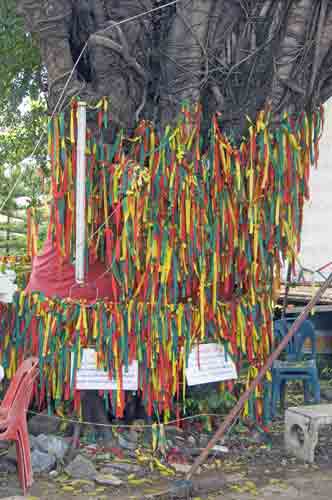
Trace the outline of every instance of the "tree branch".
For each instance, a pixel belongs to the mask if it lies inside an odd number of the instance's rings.
[[[137,61],[137,60],[131,57],[128,52],[128,48],[122,46],[111,39],[98,34],[94,34],[90,36],[88,43],[91,44],[100,45],[111,50],[115,52],[119,55],[127,62],[130,67],[134,69],[139,76],[146,80],[147,80],[147,73],[141,65]]]

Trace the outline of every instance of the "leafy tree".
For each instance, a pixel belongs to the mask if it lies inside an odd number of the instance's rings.
[[[2,63],[0,70],[0,225],[0,253],[21,254],[26,253],[26,210],[27,206],[40,207],[43,188],[41,177],[47,179],[48,173],[46,165],[46,136],[42,141],[33,158],[30,156],[40,138],[45,132],[46,123],[45,102],[43,91],[45,84],[45,72],[41,63],[39,46],[33,40],[32,36],[26,30],[22,19],[16,15],[17,2],[13,0],[2,0],[0,4],[0,59]]]
[[[39,98],[40,93],[43,88],[43,71],[41,63],[40,53],[38,45],[33,41],[32,37],[24,28],[23,20],[16,15],[16,8],[17,4],[16,0],[2,0],[0,3],[0,58],[1,62],[0,73],[0,117],[1,121],[5,120],[7,125],[19,118],[17,111],[24,100],[28,97],[35,100]]]
[[[0,253],[26,253],[26,208],[31,207],[42,209],[45,198],[45,189],[46,185],[43,179],[47,179],[48,175],[46,160],[45,141],[42,141],[40,148],[36,151],[34,158],[30,158],[31,153],[46,127],[45,106],[43,102],[28,102],[24,104],[24,109],[19,114],[19,120],[15,120],[9,126],[5,126],[5,118],[1,114],[0,143],[0,231],[1,236],[0,247]],[[42,210],[37,211],[39,221],[44,225],[43,230],[45,234],[45,216]]]

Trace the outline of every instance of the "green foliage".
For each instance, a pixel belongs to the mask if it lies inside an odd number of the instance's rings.
[[[23,21],[16,13],[16,0],[1,0],[0,5],[0,173],[0,254],[24,254],[26,249],[26,208],[30,206],[38,208],[42,207],[45,201],[43,179],[48,179],[48,173],[46,164],[47,146],[47,139],[46,135],[47,125],[46,104],[41,89],[44,70],[41,64],[39,48],[30,35],[25,30]],[[32,159],[31,155],[42,134],[43,138]],[[46,231],[44,222],[45,216],[39,211],[40,222],[44,223],[42,233]],[[15,190],[11,192],[15,184]]]
[[[228,411],[236,403],[236,398],[228,391],[222,391],[218,388],[214,387],[204,387],[204,391],[200,386],[197,386],[197,390],[192,390],[190,391],[186,400],[186,409],[188,414],[203,413],[219,413],[221,414]]]
[[[5,112],[10,114],[11,118],[15,117],[18,108],[27,96],[34,100],[39,98],[43,76],[43,68],[42,68],[39,48],[30,35],[25,31],[23,21],[16,13],[16,0],[1,0],[0,5],[0,59],[1,63],[0,70],[0,114]]]
[[[45,134],[35,155],[31,159],[31,154],[39,140],[46,130],[47,123],[44,102],[40,101],[32,102],[27,100],[18,118],[7,126],[5,114],[0,116],[0,237],[0,254],[24,254],[26,249],[26,207],[42,208],[45,202],[45,192],[46,183],[43,179],[47,180],[48,174],[46,159],[47,152],[46,147],[47,140]],[[42,233],[46,234],[45,217],[40,210],[38,214],[42,225]]]

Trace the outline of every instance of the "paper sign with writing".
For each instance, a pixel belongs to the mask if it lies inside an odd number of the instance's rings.
[[[237,378],[236,366],[228,354],[227,359],[226,359],[224,347],[218,344],[212,343],[210,344],[202,344],[198,346],[194,346],[189,356],[188,365],[186,372],[187,381],[189,386],[235,379]]]
[[[10,270],[6,270],[5,272],[0,272],[0,302],[5,303],[12,303],[14,294],[17,290],[17,285],[13,282],[15,282],[16,276],[15,272]]]
[[[83,349],[82,352],[81,367],[77,370],[76,377],[76,390],[118,390],[118,384],[116,380],[109,378],[109,374],[102,369],[97,369],[97,364],[96,353],[94,349]],[[126,391],[138,391],[138,361],[133,361],[128,367],[128,372],[123,366],[123,379],[122,388]]]

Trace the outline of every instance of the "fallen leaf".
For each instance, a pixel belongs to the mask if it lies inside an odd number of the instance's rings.
[[[129,484],[132,485],[139,485],[148,483],[149,484],[153,484],[153,481],[150,479],[146,478],[142,478],[140,479],[128,479]]]
[[[82,485],[84,484],[93,486],[94,484],[94,482],[90,480],[81,479],[71,480],[70,483],[72,485]]]
[[[71,486],[65,485],[63,487],[62,485],[62,489],[63,491],[74,492],[75,490],[75,488]]]

